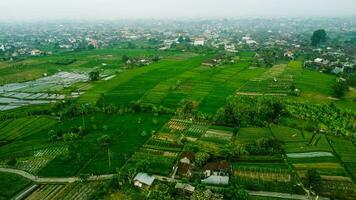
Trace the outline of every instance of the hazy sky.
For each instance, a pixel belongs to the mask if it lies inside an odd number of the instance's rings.
[[[133,18],[204,18],[227,17],[254,16],[319,16],[343,16],[356,15],[356,0],[0,0],[0,20],[7,20],[12,19],[16,20],[47,19],[110,19]]]

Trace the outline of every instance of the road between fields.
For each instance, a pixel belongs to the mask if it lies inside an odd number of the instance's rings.
[[[0,172],[11,173],[16,174],[31,180],[37,183],[70,183],[81,180],[79,177],[65,177],[61,178],[51,177],[39,177],[22,170],[6,168],[0,168]],[[301,195],[285,193],[270,192],[264,191],[248,191],[249,194],[253,196],[273,197],[278,198],[288,199],[301,200],[308,200],[308,199],[305,195]],[[109,174],[105,175],[97,175],[89,176],[89,177],[85,179],[91,181],[108,180],[112,178],[113,178],[115,174]],[[174,183],[175,182],[181,182],[178,180],[170,177],[155,175],[153,175],[155,178],[161,181]],[[329,198],[321,197],[319,197],[319,200],[329,200]]]
[[[39,183],[70,183],[81,180],[81,178],[77,177],[39,177],[22,170],[6,168],[0,168],[0,172],[10,173],[19,175],[28,179],[34,182]],[[108,180],[114,177],[115,174],[108,174],[106,175],[95,175],[87,177],[86,180],[92,181],[107,180]]]

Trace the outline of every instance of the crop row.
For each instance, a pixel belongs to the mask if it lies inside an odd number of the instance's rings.
[[[246,169],[238,169],[234,170],[234,175],[242,178],[253,179],[255,179],[263,181],[267,181],[284,182],[290,182],[291,178],[291,175],[287,172],[289,171],[281,170],[275,170],[274,172],[271,170],[267,171],[255,169],[251,170],[251,169],[244,170]]]
[[[46,117],[24,117],[26,118],[21,118],[13,120],[10,122],[3,122],[0,127],[0,140],[12,140],[32,134],[33,134],[46,129],[55,124],[55,121]]]

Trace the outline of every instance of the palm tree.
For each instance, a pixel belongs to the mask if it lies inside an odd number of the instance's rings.
[[[81,109],[82,119],[82,123],[84,130],[85,128],[85,122],[84,115],[85,109],[86,109],[84,104],[81,104]]]

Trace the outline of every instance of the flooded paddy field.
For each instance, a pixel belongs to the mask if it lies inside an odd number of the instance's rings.
[[[60,72],[51,76],[47,76],[40,78],[36,80],[19,83],[13,83],[0,86],[0,110],[9,110],[23,106],[30,105],[46,104],[67,98],[75,98],[81,95],[81,92],[73,92],[69,94],[64,94],[62,91],[76,83],[81,82],[87,82],[89,79],[88,74],[83,73],[69,72]]]

